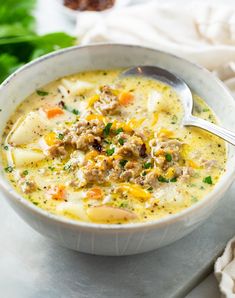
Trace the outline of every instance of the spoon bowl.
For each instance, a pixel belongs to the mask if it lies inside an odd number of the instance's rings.
[[[154,66],[139,66],[130,68],[125,71],[121,74],[121,77],[132,76],[148,77],[162,82],[174,88],[178,94],[181,100],[184,107],[184,116],[181,123],[185,126],[193,126],[198,127],[218,136],[233,145],[235,145],[235,133],[233,132],[218,126],[210,122],[194,116],[192,115],[193,103],[193,98],[190,89],[186,83],[180,78],[171,72],[170,72],[165,69]]]

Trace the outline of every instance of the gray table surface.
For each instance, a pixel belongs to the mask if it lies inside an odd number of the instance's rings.
[[[25,224],[14,212],[3,199],[0,199],[0,216],[1,220],[0,231],[0,297],[13,298],[39,298],[43,297],[52,298],[64,297],[95,298],[143,297],[158,298],[182,297],[204,277],[208,274],[216,257],[220,254],[226,243],[235,233],[235,222],[234,218],[235,210],[235,183],[224,197],[214,214],[200,227],[189,236],[173,244],[149,253],[134,256],[118,257],[104,257],[82,254],[62,247],[38,234]]]

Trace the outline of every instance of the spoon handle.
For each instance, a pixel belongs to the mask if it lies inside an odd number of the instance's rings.
[[[190,118],[184,120],[183,123],[183,125],[188,126],[192,126],[199,127],[212,133],[213,134],[218,136],[225,140],[233,145],[235,145],[235,133],[231,131],[224,128],[218,126],[208,121],[192,116],[188,117]]]

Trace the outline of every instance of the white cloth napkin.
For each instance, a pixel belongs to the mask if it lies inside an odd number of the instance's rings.
[[[136,44],[148,46],[156,48],[170,52],[200,64],[209,69],[215,71],[218,76],[226,83],[235,94],[235,62],[235,4],[231,6],[220,4],[204,4],[198,1],[181,3],[175,2],[165,4],[161,4],[157,1],[153,1],[146,3],[112,10],[108,13],[87,12],[79,13],[77,19],[76,32],[81,43],[85,44],[99,42],[116,42]]]
[[[161,5],[158,1],[154,1],[142,4],[119,9],[114,9],[106,13],[86,12],[78,14],[76,30],[79,40],[83,44],[99,42],[117,42],[143,45],[167,51],[195,62],[202,65],[215,73],[230,89],[235,97],[235,2],[227,7],[222,0],[219,3],[214,1],[209,4],[201,1],[173,2]],[[220,283],[220,287],[225,297],[235,297],[235,250],[233,251],[235,244],[235,240],[229,243],[225,251],[225,257],[216,263],[216,275]]]

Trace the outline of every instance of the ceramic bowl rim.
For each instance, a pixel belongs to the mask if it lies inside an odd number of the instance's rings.
[[[168,215],[162,218],[150,221],[137,223],[111,224],[92,223],[79,221],[74,220],[50,213],[36,206],[21,196],[5,181],[3,177],[0,177],[0,185],[3,189],[5,194],[11,196],[16,202],[20,204],[29,211],[33,212],[39,216],[46,218],[58,223],[79,228],[87,228],[93,230],[99,229],[106,230],[129,230],[149,228],[156,228],[165,225],[169,225],[174,222],[179,221],[191,214],[192,212],[196,213],[201,208],[215,200],[218,194],[227,190],[235,178],[235,166],[234,169],[224,173],[224,174],[215,186],[212,191],[207,194],[203,199],[191,206],[175,214]],[[229,97],[233,100],[232,96],[229,91],[220,80],[211,74],[207,69],[188,60],[167,52],[152,48],[137,45],[117,43],[95,43],[97,44],[85,45],[79,45],[59,50],[48,54],[38,58],[29,63],[28,63],[17,70],[4,81],[0,86],[0,92],[6,88],[9,83],[13,81],[15,77],[21,75],[21,73],[35,66],[43,61],[48,60],[56,56],[64,55],[80,49],[103,47],[104,48],[117,47],[138,48],[143,50],[156,52],[171,56],[173,58],[181,62],[192,66],[201,72],[203,72],[221,88],[227,95]],[[235,108],[235,102],[234,104],[234,110]],[[235,157],[233,159],[235,163]]]

